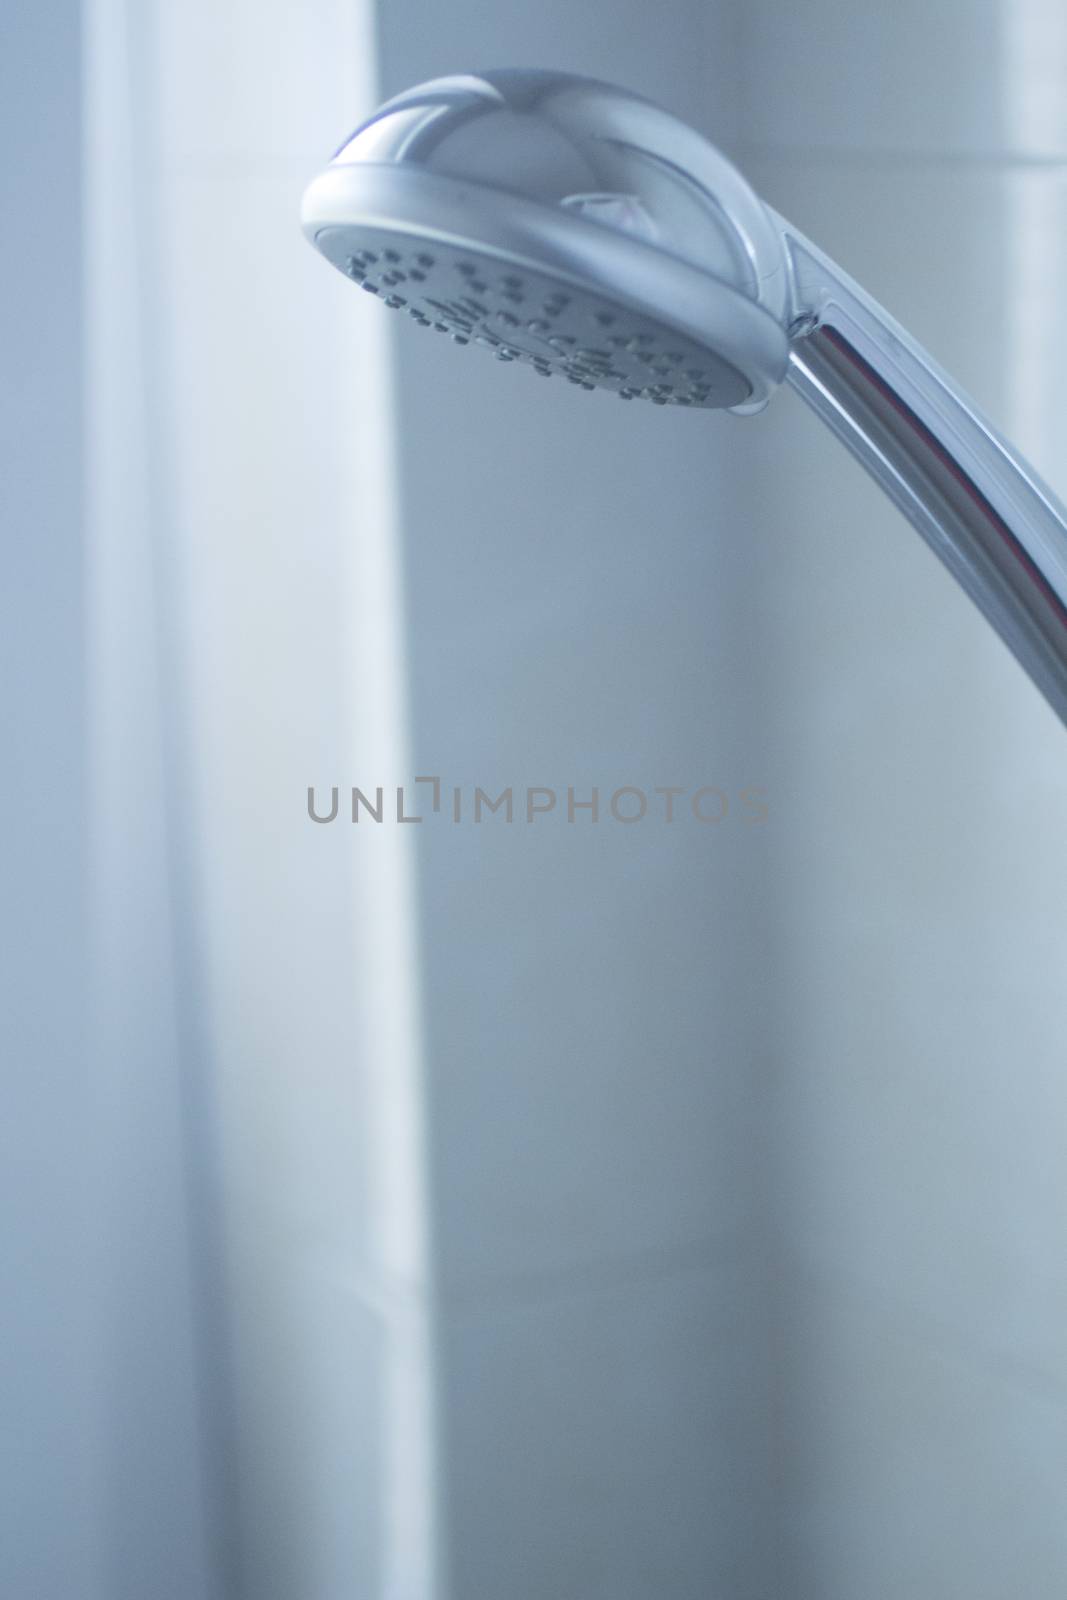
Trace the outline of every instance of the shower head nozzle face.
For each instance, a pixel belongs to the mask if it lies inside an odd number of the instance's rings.
[[[780,242],[762,203],[712,146],[670,115],[636,97],[589,80],[542,72],[503,72],[433,81],[387,103],[341,150],[304,196],[304,231],[331,263],[387,305],[440,332],[589,389],[602,388],[662,405],[754,409],[762,405],[784,375],[789,343],[782,324],[787,282]]]
[[[720,407],[744,403],[751,391],[743,375],[694,339],[588,288],[505,258],[497,258],[448,242],[428,241],[382,228],[362,228],[357,235],[342,227],[321,232],[316,242],[324,255],[389,308],[405,311],[417,324],[450,335],[456,344],[481,346],[501,361],[527,362],[539,376],[559,375],[584,389],[607,388],[625,399],[644,398],[661,405]]]

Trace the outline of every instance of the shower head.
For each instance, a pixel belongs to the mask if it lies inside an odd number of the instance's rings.
[[[637,95],[593,80],[547,71],[503,70],[436,79],[389,100],[346,141],[305,194],[302,223],[309,239],[332,264],[388,306],[455,340],[581,386],[664,405],[755,413],[786,379],[868,469],[965,588],[1067,722],[1067,518],[1052,494],[921,347],[846,273],[759,198],[732,165],[699,132]]]
[[[343,147],[304,198],[304,229],[323,255],[364,288],[420,323],[547,375],[559,373],[575,384],[666,405],[745,408],[762,405],[786,373],[788,338],[782,325],[786,288],[785,255],[767,210],[737,172],[705,139],[668,113],[632,94],[591,80],[538,71],[509,70],[436,80],[389,100]]]

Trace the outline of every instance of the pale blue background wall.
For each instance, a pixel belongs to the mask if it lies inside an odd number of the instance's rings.
[[[0,1481],[12,1539],[3,1541],[0,1583],[12,1593],[35,1590],[46,1600],[72,1593],[93,1555],[93,1509],[87,1494],[95,1464],[84,1440],[91,1398],[85,1265],[92,1164],[84,1133],[93,1119],[89,1073],[81,1045],[86,1003],[86,762],[83,673],[85,630],[81,601],[82,366],[78,260],[65,243],[78,235],[82,215],[80,170],[64,157],[77,148],[80,129],[80,37],[76,4],[56,5],[45,15],[28,3],[6,8],[0,52],[0,124],[8,156],[0,165],[0,197],[6,222],[0,319],[4,374],[0,390],[0,512],[3,518],[0,587],[0,687],[5,776],[0,792],[5,955],[0,971],[7,1112],[1,1123],[4,1228],[0,1236],[6,1284],[2,1363],[7,1438]],[[12,218],[27,218],[24,251],[12,247]],[[47,183],[56,204],[44,215],[37,197]]]
[[[7,1294],[4,1579],[13,1594],[496,1600],[497,1595],[820,1600],[1059,1593],[1067,1579],[1063,1103],[1063,730],[919,542],[789,394],[749,422],[617,405],[397,330],[307,250],[294,224],[301,187],[380,95],[451,67],[546,63],[619,80],[667,103],[725,145],[768,198],[841,258],[963,381],[1063,493],[1064,38],[1057,12],[1037,0],[959,9],[601,4],[166,8],[97,0],[85,11],[7,9],[4,46],[5,214],[26,219],[3,268],[4,1037]],[[303,813],[306,784],[400,782],[417,771],[472,785],[759,784],[769,797],[766,826],[314,829]]]

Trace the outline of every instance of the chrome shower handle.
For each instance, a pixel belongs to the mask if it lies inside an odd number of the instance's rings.
[[[914,339],[880,305],[810,241],[778,217],[792,273],[793,320],[787,380],[866,468],[968,593],[1063,720],[1067,723],[1067,513],[1046,485]]]

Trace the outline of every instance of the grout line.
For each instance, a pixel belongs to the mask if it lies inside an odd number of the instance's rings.
[[[314,152],[299,150],[271,156],[259,156],[237,152],[214,155],[169,154],[164,151],[152,165],[153,171],[168,177],[193,178],[206,181],[239,178],[267,179],[301,177],[308,182],[328,164],[330,151],[324,150]]]
[[[919,1343],[948,1363],[998,1377],[1014,1387],[1067,1409],[1067,1389],[1062,1378],[1045,1364],[1019,1356],[1007,1349],[965,1342],[973,1329],[973,1321],[962,1327],[950,1319],[935,1316],[915,1304],[895,1299],[853,1274],[835,1272],[798,1253],[796,1246],[786,1246],[783,1258],[783,1279],[790,1277],[808,1297],[841,1303],[869,1314],[873,1311],[897,1337]],[[788,1318],[785,1333],[788,1344]]]
[[[741,1229],[728,1235],[677,1246],[653,1248],[626,1256],[603,1258],[490,1278],[462,1280],[442,1290],[442,1303],[446,1313],[461,1314],[474,1309],[515,1307],[652,1283],[703,1272],[712,1268],[737,1264],[750,1254],[754,1260],[759,1253],[750,1230]]]
[[[818,165],[852,168],[868,166],[906,170],[921,166],[951,170],[972,170],[978,172],[1047,171],[1054,173],[1067,172],[1067,154],[1046,156],[1014,152],[948,151],[943,149],[913,150],[872,147],[866,148],[787,144],[775,145],[741,139],[731,144],[732,156],[739,164],[743,161],[770,161],[789,166]]]

